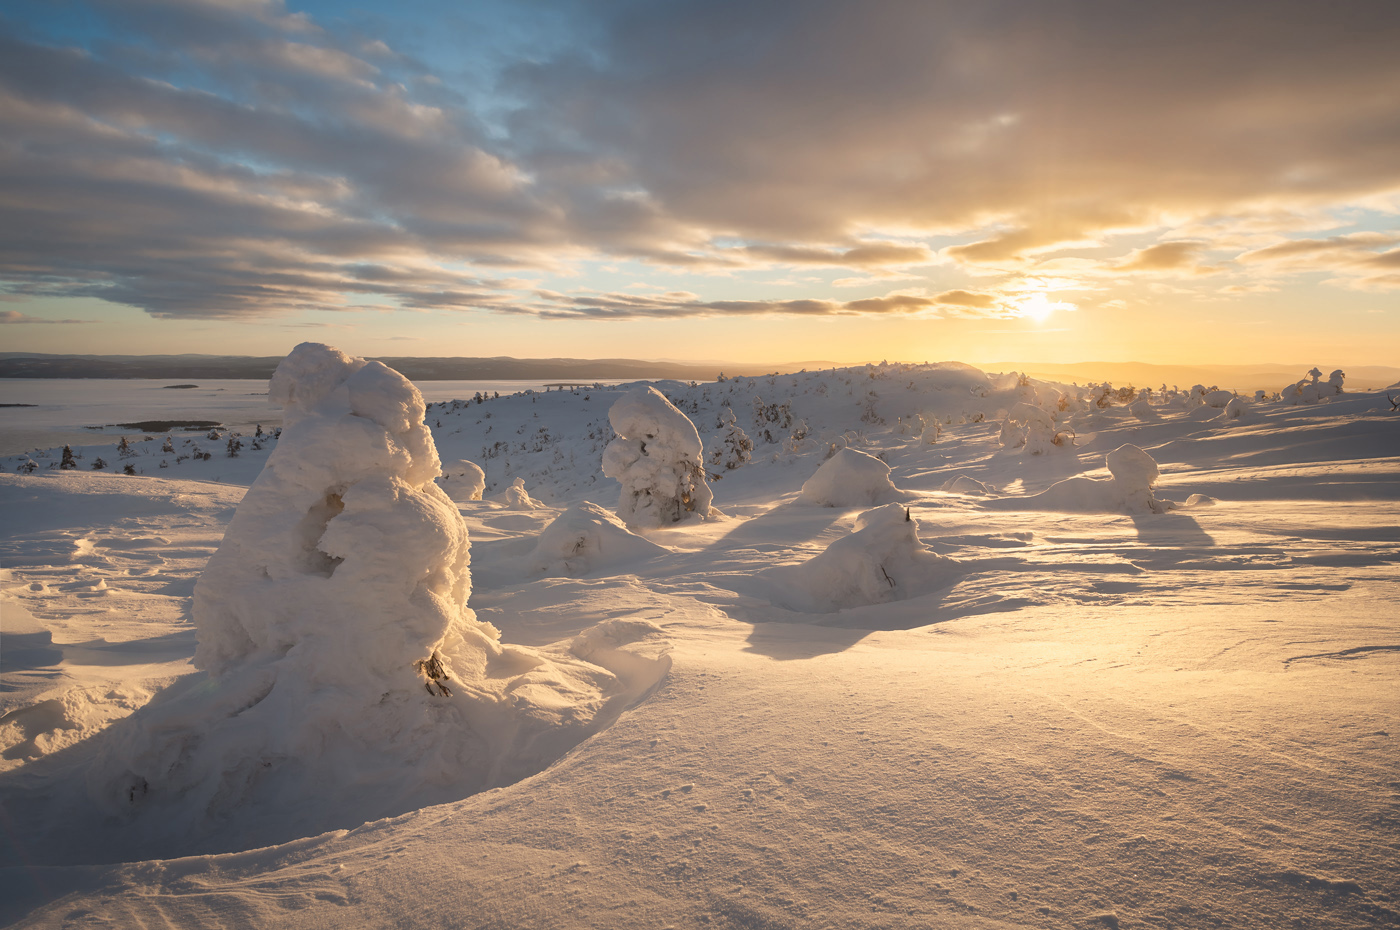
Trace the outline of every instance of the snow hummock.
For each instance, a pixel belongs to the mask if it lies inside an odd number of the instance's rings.
[[[844,609],[912,598],[952,584],[957,578],[960,570],[957,562],[928,550],[918,539],[919,523],[901,503],[890,503],[861,514],[855,522],[853,531],[830,544],[822,553],[798,565],[776,567],[764,573],[774,586],[774,600],[798,611],[830,613]]]
[[[852,507],[877,505],[898,499],[900,491],[890,479],[890,466],[874,456],[848,447],[840,449],[822,464],[802,486],[799,500],[807,504],[830,507]]]
[[[602,459],[603,474],[619,481],[622,486],[618,515],[627,525],[650,529],[668,526],[693,516],[703,520],[711,515],[712,494],[703,472],[703,446],[693,422],[653,387],[644,384],[623,395],[612,406],[607,417],[617,437],[607,446]]]
[[[497,628],[477,621],[466,601],[471,593],[468,532],[460,513],[434,481],[440,465],[418,390],[394,370],[310,342],[296,347],[274,374],[268,396],[286,410],[283,437],[234,515],[223,541],[194,588],[195,664],[209,674],[189,687],[172,688],[114,732],[88,776],[89,790],[110,817],[140,822],[136,834],[167,840],[176,848],[288,838],[469,794],[537,771],[590,732],[600,712],[622,692],[637,697],[665,673],[656,628],[613,631],[611,657],[638,639],[651,659],[626,661],[631,683],[582,658],[578,648],[530,649],[500,644]]]
[[[620,565],[631,564],[668,551],[664,548],[628,530],[620,519],[596,504],[584,501],[565,510],[539,533],[531,556],[535,571],[573,576],[583,575]]]
[[[480,466],[468,460],[460,459],[453,462],[443,464],[439,483],[453,501],[478,501],[482,499],[485,486],[485,473]]]

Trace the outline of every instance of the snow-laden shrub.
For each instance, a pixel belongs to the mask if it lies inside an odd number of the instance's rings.
[[[151,815],[131,825],[132,833],[160,838],[180,851],[216,835],[224,848],[279,841],[455,798],[538,771],[589,733],[596,714],[623,690],[639,696],[666,672],[643,682],[635,665],[615,674],[559,649],[537,651],[499,644],[496,628],[477,621],[467,604],[471,589],[468,531],[457,509],[434,481],[441,469],[419,391],[397,372],[324,345],[303,343],[280,364],[269,385],[269,401],[284,408],[285,433],[234,514],[222,543],[194,588],[195,665],[208,673],[170,690],[111,731],[103,753],[90,768],[89,790],[112,816]]]
[[[511,510],[531,510],[544,509],[546,505],[532,498],[525,487],[524,478],[517,476],[513,481],[501,494],[494,496],[492,500]]]
[[[831,507],[873,506],[898,499],[901,493],[891,480],[889,466],[878,458],[851,448],[842,448],[821,465],[813,475],[802,485],[799,500],[807,504]]]
[[[1225,407],[1220,419],[1228,421],[1234,421],[1245,422],[1253,419],[1253,408],[1242,398],[1234,396]]]
[[[1140,398],[1129,405],[1128,410],[1138,420],[1144,422],[1153,422],[1161,419],[1160,415],[1145,398]]]
[[[900,503],[890,503],[859,515],[852,533],[833,542],[824,552],[801,564],[774,568],[763,574],[774,589],[774,600],[796,610],[825,613],[853,607],[908,599],[951,585],[960,574],[960,564],[926,549],[918,538],[918,523]]]
[[[1105,463],[1112,476],[1116,491],[1129,513],[1163,513],[1170,508],[1170,504],[1153,498],[1152,489],[1160,474],[1156,461],[1147,453],[1136,445],[1124,444],[1106,455]]]
[[[942,431],[942,427],[935,417],[928,421],[921,431],[920,440],[920,444],[925,445],[932,445],[937,443]]]
[[[1308,377],[1284,388],[1280,393],[1282,402],[1291,405],[1310,405],[1326,401],[1343,392],[1345,373],[1340,370],[1333,371],[1326,382],[1321,382],[1321,370],[1315,367],[1307,373]]]
[[[1202,396],[1202,400],[1205,405],[1218,409],[1224,409],[1236,396],[1233,391],[1225,390],[1212,390],[1207,392]]]
[[[450,463],[444,463],[439,483],[450,498],[456,501],[477,501],[482,499],[485,487],[485,474],[483,468],[468,460],[460,459]]]
[[[1001,433],[1001,444],[1004,449],[1024,448],[1024,454],[1031,455],[1045,454],[1055,445],[1057,436],[1054,421],[1049,412],[1037,405],[1018,401],[1007,413]]]
[[[721,407],[717,417],[719,433],[712,439],[709,451],[709,460],[711,464],[724,469],[735,469],[752,460],[753,443],[745,432],[738,426],[736,418],[730,407]]]
[[[704,519],[711,515],[712,493],[706,481],[699,435],[690,419],[651,386],[639,386],[615,402],[609,412],[609,422],[618,437],[604,449],[602,468],[605,475],[619,481],[622,486],[618,514],[629,527],[660,528],[693,516]]]
[[[618,518],[598,505],[586,501],[568,508],[540,532],[531,555],[532,568],[538,572],[576,576],[603,570],[618,565],[632,566],[641,561],[668,552],[664,548],[628,530]]]

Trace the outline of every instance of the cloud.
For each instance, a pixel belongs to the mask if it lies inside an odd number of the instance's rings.
[[[38,27],[0,34],[0,159],[7,221],[0,229],[0,278],[14,294],[100,297],[164,317],[255,319],[309,309],[356,309],[367,297],[410,310],[468,309],[578,316],[880,313],[997,310],[909,294],[854,301],[666,301],[654,306],[543,302],[502,283],[500,268],[567,270],[589,260],[624,258],[699,274],[781,265],[860,269],[841,286],[944,259],[977,276],[1028,273],[1066,249],[1101,245],[1117,232],[1171,235],[1126,257],[1117,269],[1166,277],[1203,271],[1196,237],[1216,248],[1252,248],[1239,260],[1261,275],[1329,269],[1359,288],[1393,288],[1395,258],[1384,245],[1315,235],[1348,205],[1392,203],[1400,184],[1400,125],[1393,120],[1400,7],[1389,0],[1350,0],[1339,7],[1293,0],[1128,4],[1099,0],[829,4],[716,0],[576,5],[538,48],[515,39],[515,60],[471,81],[405,54],[394,35],[353,34],[339,19],[322,24],[273,0],[93,0],[103,19],[82,48],[23,38]],[[1317,238],[1259,243],[1282,229]],[[455,18],[433,23],[449,42]]]
[[[1170,271],[1199,269],[1198,260],[1207,244],[1199,241],[1181,240],[1158,243],[1145,248],[1136,250],[1113,268],[1119,271]]]
[[[1339,275],[1335,282],[1360,290],[1389,290],[1400,287],[1400,275],[1394,274],[1400,263],[1400,233],[1374,232],[1360,232],[1321,238],[1288,239],[1240,254],[1235,260],[1244,265],[1261,267],[1274,273],[1320,271]]]
[[[1352,3],[1339,13],[1301,2],[1130,4],[1068,2],[985,5],[877,2],[854,7],[777,2],[762,6],[709,0],[642,8],[626,4],[602,24],[604,42],[589,53],[518,67],[510,86],[528,102],[518,113],[522,143],[534,135],[548,151],[619,166],[626,181],[648,191],[662,210],[688,222],[779,242],[831,238],[858,226],[968,231],[994,218],[1009,230],[951,252],[962,261],[1006,261],[1061,241],[1081,241],[1118,226],[1260,209],[1304,209],[1394,189],[1400,178],[1400,135],[1392,122],[1398,8],[1385,2]]]
[[[935,302],[942,304],[967,308],[990,310],[997,306],[1000,299],[994,294],[975,292],[959,289],[942,292],[935,296]]]
[[[0,324],[52,324],[65,325],[89,323],[94,321],[71,319],[52,319],[37,317],[13,310],[0,310]]]
[[[903,245],[891,242],[876,242],[839,250],[807,246],[785,245],[749,245],[737,250],[746,256],[783,264],[861,267],[904,266],[928,263],[934,258],[933,253],[927,247]]]

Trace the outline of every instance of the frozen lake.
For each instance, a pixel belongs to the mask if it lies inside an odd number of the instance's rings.
[[[159,420],[216,421],[233,430],[251,432],[259,423],[269,430],[281,424],[280,412],[267,406],[267,381],[206,379],[190,382],[173,379],[0,379],[0,455],[51,448],[66,443],[92,443],[95,436],[135,432],[117,424]],[[476,392],[510,394],[528,390],[545,391],[545,380],[464,381],[424,381],[417,384],[428,403],[471,398]],[[175,388],[180,384],[196,384],[192,387]]]

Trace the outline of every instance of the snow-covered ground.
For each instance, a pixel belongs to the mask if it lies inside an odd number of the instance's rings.
[[[369,710],[353,705],[356,671],[293,651],[265,659],[307,702],[207,720],[178,709],[216,707],[220,682],[194,670],[196,585],[246,493],[282,440],[248,434],[145,433],[73,448],[75,469],[60,469],[61,449],[0,459],[0,710],[1,920],[22,926],[789,927],[1380,927],[1400,924],[1400,417],[1381,394],[1311,389],[1245,403],[1186,389],[1136,398],[948,365],[883,366],[655,387],[697,427],[712,504],[662,529],[622,525],[618,483],[602,474],[611,407],[633,387],[432,403],[425,416],[442,462],[473,461],[486,471],[480,500],[469,477],[438,479],[470,531],[470,611],[501,635],[478,692],[446,698],[485,739],[457,782],[374,787],[394,764],[418,778],[424,747],[408,739],[371,767],[344,742]],[[171,785],[208,781],[209,753],[257,730],[246,766],[265,761],[269,774],[194,808],[152,775],[149,797],[112,798],[135,744],[157,747]],[[229,584],[201,584],[252,617],[286,615],[283,588]],[[323,451],[304,439],[280,461],[334,462],[347,448],[332,430]],[[401,565],[420,540],[385,540],[386,563]],[[281,727],[301,749],[268,754],[269,731]],[[336,603],[355,637],[362,627],[353,598]]]

